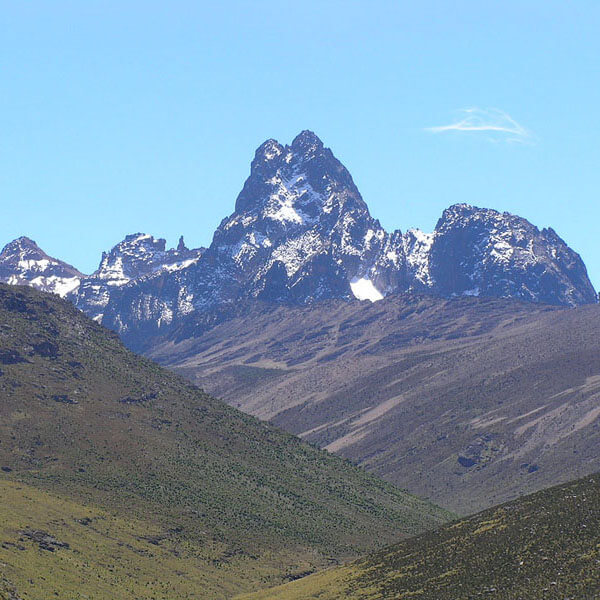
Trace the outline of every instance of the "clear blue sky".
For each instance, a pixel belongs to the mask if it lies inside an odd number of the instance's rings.
[[[313,129],[349,169],[372,212],[387,229],[417,227],[430,231],[444,208],[459,201],[519,213],[540,227],[551,226],[584,257],[595,285],[600,286],[598,239],[600,172],[600,1],[358,1],[348,0],[172,2],[0,0],[0,246],[21,234],[31,236],[49,253],[89,272],[96,268],[100,255],[130,232],[142,231],[165,238],[172,246],[183,233],[189,246],[207,245],[221,219],[231,212],[257,145],[271,136],[286,144],[302,129]],[[455,129],[428,130],[449,125]]]

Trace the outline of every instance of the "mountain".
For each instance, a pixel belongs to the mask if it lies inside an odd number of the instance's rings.
[[[204,248],[188,249],[181,236],[177,248],[166,250],[166,241],[147,234],[138,233],[129,235],[108,252],[103,252],[98,269],[90,275],[84,275],[69,265],[44,253],[32,240],[22,237],[5,246],[0,256],[0,282],[15,285],[29,285],[38,289],[55,293],[70,300],[80,309],[95,320],[102,321],[105,311],[113,309],[112,295],[121,288],[139,285],[144,279],[166,273],[174,273],[195,264],[203,254]],[[158,318],[157,327],[162,324],[165,314]]]
[[[533,302],[575,306],[598,301],[582,260],[551,230],[539,230],[521,217],[460,204],[447,209],[431,235],[417,230],[386,232],[371,214],[347,170],[313,132],[303,131],[288,147],[269,139],[259,147],[252,162],[250,174],[237,198],[234,212],[221,223],[203,257],[188,268],[143,279],[137,284],[120,289],[105,313],[103,323],[121,334],[128,345],[139,350],[153,346],[152,337],[165,335],[165,326],[176,328],[191,312],[210,313],[243,301],[256,300],[279,304],[302,305],[335,298],[377,301],[390,294],[414,291],[445,297],[472,295],[516,298]]]
[[[435,229],[429,255],[429,275],[432,290],[444,297],[467,295],[503,297],[556,305],[575,306],[597,302],[596,294],[588,278],[585,266],[579,255],[572,251],[552,229],[539,229],[520,217],[487,209],[480,209],[460,203],[445,210]]]
[[[600,596],[600,580],[598,576],[600,521],[600,477],[595,475],[562,486],[553,488],[486,511],[393,546],[354,563],[307,577],[278,588],[239,597],[238,600],[336,600],[340,598],[351,600],[386,600],[417,597],[426,600],[480,598],[497,598],[502,600],[591,599]]]
[[[22,598],[141,598],[224,598],[269,582],[275,584],[443,522],[449,513],[407,494],[350,464],[217,401],[176,375],[125,349],[116,335],[85,316],[64,299],[29,288],[0,285],[0,577],[9,580]]]
[[[387,235],[377,220],[372,218],[349,173],[313,133],[305,131],[295,138],[290,146],[283,146],[274,140],[268,140],[258,148],[251,166],[251,173],[236,201],[234,213],[224,220],[216,230],[211,244],[198,263],[172,274],[161,274],[120,290],[102,322],[122,335],[134,348],[153,335],[161,334],[166,314],[169,325],[193,311],[204,312],[250,299],[289,304],[306,304],[329,298],[380,298],[383,294],[378,289],[389,291],[407,285],[401,234]]]
[[[198,262],[204,251],[203,248],[189,250],[181,237],[177,248],[166,250],[166,241],[147,234],[137,233],[128,236],[108,252],[103,253],[99,267],[91,276],[83,278],[79,287],[69,296],[77,307],[96,320],[102,321],[106,310],[114,310],[115,302],[111,299],[120,289],[140,285],[144,279],[177,272]],[[164,315],[158,314],[158,327],[160,327]],[[123,311],[132,307],[122,307]]]
[[[270,138],[257,149],[248,177],[236,201],[234,212],[221,222],[208,249],[187,250],[181,241],[179,248],[166,251],[164,240],[141,234],[130,235],[102,257],[99,270],[68,290],[71,301],[88,315],[119,333],[130,347],[143,351],[184,322],[190,313],[229,312],[237,303],[258,300],[276,304],[305,305],[332,299],[376,301],[392,294],[411,292],[443,297],[474,296],[501,297],[566,306],[597,303],[597,295],[589,280],[583,260],[551,229],[539,229],[521,217],[458,203],[445,211],[432,234],[414,230],[388,232],[372,217],[349,172],[313,132],[303,131],[287,146]],[[0,282],[28,284],[39,287],[45,284],[20,256],[17,241],[6,247],[0,258]]]
[[[0,281],[13,285],[29,285],[43,291],[55,293],[63,297],[67,295],[77,288],[83,275],[77,269],[66,263],[51,257],[38,247],[34,241],[26,237],[20,237],[5,246],[0,255]]]
[[[209,286],[197,300],[202,307],[246,297],[279,302],[308,303],[328,298],[351,298],[364,280],[364,289],[375,288],[380,293],[407,285],[401,236],[388,236],[379,223],[372,218],[349,173],[312,131],[304,131],[293,140],[291,146],[283,146],[274,140],[268,140],[257,151],[251,166],[251,173],[236,201],[235,212],[221,223],[208,250],[205,264],[214,263],[221,269],[221,293],[215,299]],[[206,281],[206,277],[199,273],[198,282]]]
[[[149,351],[150,356],[233,405],[357,463],[389,481],[464,515],[600,469],[600,305],[565,308],[510,300],[467,296],[450,299],[411,294],[391,296],[373,304],[332,300],[304,307],[275,306],[268,303],[244,304],[220,322],[192,314],[182,328]]]

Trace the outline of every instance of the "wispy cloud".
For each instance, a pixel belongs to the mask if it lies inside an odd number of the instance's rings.
[[[426,128],[426,130],[435,133],[455,132],[484,133],[490,141],[504,141],[510,143],[534,143],[534,137],[532,133],[520,124],[507,113],[497,108],[482,109],[474,107],[458,110],[460,118],[451,124]]]

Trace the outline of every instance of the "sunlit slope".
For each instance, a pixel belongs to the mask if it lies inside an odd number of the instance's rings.
[[[276,583],[435,525],[448,518],[444,511],[408,495],[345,462],[243,414],[210,397],[177,376],[126,350],[117,337],[56,297],[25,288],[0,287],[0,465],[3,477],[43,489],[83,505],[93,505],[139,523],[174,543],[201,548],[200,568],[223,574],[219,593],[196,591],[196,597],[224,598],[233,590],[251,589],[268,582]],[[165,562],[161,560],[156,566],[159,574]]]
[[[335,600],[342,598],[353,600],[384,600],[412,598],[423,600],[457,600],[476,598],[492,598],[500,600],[591,599],[600,596],[600,476],[595,475],[568,484],[542,491],[443,527],[439,530],[415,537],[349,565],[328,570],[271,590],[243,596],[244,600]]]
[[[234,557],[224,565],[219,564],[220,555],[219,548],[202,540],[183,539],[176,530],[166,530],[143,519],[143,513],[132,519],[126,515],[75,502],[21,483],[2,480],[0,484],[0,564],[0,572],[7,581],[4,595],[0,584],[0,598],[12,598],[8,594],[11,589],[21,598],[43,600],[52,597],[76,599],[93,598],[129,599],[134,598],[207,598],[220,597],[240,587],[240,580],[275,577],[287,562],[298,558],[285,554],[268,564],[265,560],[250,564],[242,557]]]

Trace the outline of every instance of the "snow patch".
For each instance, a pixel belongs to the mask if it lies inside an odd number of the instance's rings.
[[[273,214],[269,215],[273,220],[277,220],[281,222],[289,221],[294,222],[299,224],[303,224],[304,220],[300,215],[294,208],[292,204],[292,200],[288,199],[282,201],[279,209]]]
[[[181,270],[185,269],[194,264],[197,263],[200,257],[195,257],[197,258],[188,259],[178,262],[172,264],[164,265],[159,265],[157,268],[157,272],[172,272]]]
[[[56,265],[57,264],[54,260],[52,262],[47,259],[31,260],[23,259],[18,261],[18,267],[23,270],[31,270],[40,272],[46,270],[50,264]]]
[[[374,302],[383,299],[383,296],[369,279],[365,278],[359,278],[355,277],[350,281],[350,285],[353,295],[360,300],[367,300]]]
[[[465,296],[473,296],[478,297],[480,294],[480,288],[478,287],[471,288],[473,289],[463,291],[462,295]]]
[[[78,288],[80,284],[80,277],[66,278],[53,275],[47,277],[39,276],[30,280],[30,284],[37,288],[54,293],[62,297],[64,297],[71,292]]]

